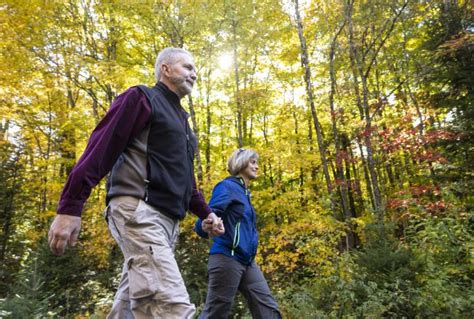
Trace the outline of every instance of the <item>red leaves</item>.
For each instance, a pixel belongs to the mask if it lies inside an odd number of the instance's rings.
[[[406,199],[402,199],[397,198],[393,199],[388,199],[387,202],[387,208],[390,209],[406,208],[410,205],[414,203],[415,203],[412,198]]]
[[[350,159],[349,154],[347,151],[343,150],[338,150],[336,156],[336,160],[338,161],[342,161],[342,160],[346,161]]]
[[[430,130],[430,131],[426,133],[424,138],[426,143],[429,144],[436,143],[440,141],[447,141],[458,140],[462,138],[462,134],[452,132],[445,129],[436,129],[434,130]]]
[[[440,195],[440,189],[441,188],[430,185],[415,185],[411,186],[407,189],[399,191],[400,192],[395,193],[395,195],[408,195],[416,197],[419,197],[425,195],[432,195],[436,196]]]
[[[449,206],[441,197],[441,191],[439,187],[428,185],[415,185],[393,194],[393,197],[387,200],[387,209],[394,211],[394,218],[397,220],[403,220],[426,215],[438,215],[446,211]]]
[[[457,140],[462,138],[462,135],[450,131],[445,129],[437,129],[428,131],[422,136],[417,128],[410,127],[406,129],[396,129],[386,128],[377,132],[381,139],[380,145],[381,149],[384,153],[389,154],[401,151],[407,152],[412,154],[413,159],[419,162],[431,163],[436,162],[442,164],[446,164],[448,161],[434,148],[434,144],[442,141]]]
[[[368,137],[372,135],[372,133],[376,131],[376,127],[370,127],[372,128],[366,127],[365,128],[361,133],[361,137]]]
[[[433,150],[428,150],[420,152],[414,154],[413,157],[416,160],[420,162],[437,162],[441,164],[447,164],[448,160],[439,153]]]
[[[430,203],[429,202],[426,206],[427,211],[433,215],[436,215],[440,213],[445,211],[448,205],[442,200],[434,202]]]

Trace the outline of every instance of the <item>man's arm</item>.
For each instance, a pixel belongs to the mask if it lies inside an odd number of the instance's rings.
[[[60,198],[56,216],[50,228],[48,240],[52,252],[57,255],[63,254],[67,246],[75,246],[81,226],[81,215],[84,204],[90,194],[91,190],[111,169],[129,141],[145,128],[151,114],[151,108],[145,96],[139,88],[131,88],[119,96],[113,103],[110,109],[92,133],[85,151],[69,175]]]
[[[91,135],[84,153],[74,167],[69,175],[61,196],[57,210],[58,214],[64,214],[76,216],[80,216],[85,202],[89,196],[92,189],[112,168],[118,158],[129,142],[143,130],[148,122],[151,112],[151,108],[146,97],[139,88],[134,87],[121,94],[113,103],[110,109],[94,130]]]

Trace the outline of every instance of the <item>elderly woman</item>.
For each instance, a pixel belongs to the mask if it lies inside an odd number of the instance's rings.
[[[254,150],[246,149],[239,149],[233,152],[228,162],[228,170],[231,175],[220,182],[215,186],[209,205],[213,211],[222,219],[225,229],[225,234],[213,238],[208,264],[209,283],[205,307],[199,318],[229,318],[234,298],[238,289],[246,299],[253,318],[281,318],[277,303],[272,296],[267,283],[260,269],[255,260],[258,244],[258,233],[256,227],[256,213],[252,205],[248,188],[250,181],[257,177],[258,165],[258,155]],[[212,226],[212,221],[204,220],[197,220],[195,227],[196,232],[202,237],[207,238],[207,232]]]

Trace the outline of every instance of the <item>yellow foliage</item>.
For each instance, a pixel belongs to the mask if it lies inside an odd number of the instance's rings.
[[[266,239],[260,246],[260,254],[259,261],[264,272],[271,273],[282,273],[296,271],[302,271],[312,273],[326,274],[331,272],[331,262],[338,254],[336,247],[337,238],[344,234],[343,230],[341,225],[330,220],[330,218],[313,216],[314,220],[306,218],[282,225],[278,227],[273,226],[267,227],[261,231],[262,237]]]

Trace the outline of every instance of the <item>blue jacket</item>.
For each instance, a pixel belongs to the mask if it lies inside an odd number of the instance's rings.
[[[222,254],[230,257],[246,265],[250,265],[256,255],[258,244],[258,233],[256,227],[256,214],[250,200],[250,194],[241,178],[230,176],[218,183],[213,190],[212,196],[209,202],[209,206],[217,216],[221,217],[224,223],[225,231],[223,235],[215,237],[210,250],[210,254]],[[195,230],[200,237],[208,238],[207,234],[202,230],[200,218],[195,224]]]

